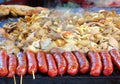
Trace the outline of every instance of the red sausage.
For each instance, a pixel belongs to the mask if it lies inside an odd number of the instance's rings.
[[[84,54],[78,51],[73,51],[74,55],[76,56],[79,63],[79,72],[83,74],[84,74],[88,72],[90,67],[89,63]]]
[[[35,55],[31,50],[27,50],[26,52],[28,64],[28,73],[32,75],[34,72],[34,75],[37,71],[37,63]]]
[[[38,67],[39,71],[43,73],[47,73],[48,71],[47,63],[46,59],[45,52],[41,51],[38,51],[36,56],[37,56]]]
[[[67,64],[65,58],[59,53],[54,53],[53,55],[57,64],[58,69],[58,73],[59,75],[63,75],[66,71],[67,67]]]
[[[112,74],[113,70],[113,66],[110,54],[106,51],[102,51],[101,50],[100,55],[102,59],[103,65],[103,74],[106,76],[108,76]]]
[[[120,56],[119,52],[115,49],[111,49],[113,50],[109,50],[111,51],[109,52],[112,58],[113,63],[114,63],[119,70],[120,70]]]
[[[7,61],[8,57],[6,52],[4,50],[0,50],[0,76],[6,76],[8,73],[7,65]]]
[[[91,66],[90,75],[93,76],[99,76],[101,74],[102,68],[102,64],[100,55],[96,52],[95,51],[92,51],[88,52],[88,57],[90,60]]]
[[[15,73],[17,66],[17,57],[15,55],[11,54],[7,57],[9,57],[8,62],[8,69],[9,73],[8,73],[7,77],[12,77],[16,74]]]
[[[17,55],[18,65],[16,70],[16,74],[19,76],[24,76],[26,74],[27,70],[27,61],[26,54],[21,52],[20,51]]]
[[[51,54],[46,54],[46,57],[48,65],[48,74],[50,77],[54,77],[57,76],[58,71],[57,68],[54,58]]]
[[[63,55],[65,58],[67,62],[68,67],[67,68],[68,75],[69,74],[73,76],[77,74],[78,72],[79,65],[77,61],[77,59],[73,54],[72,52],[64,52]]]

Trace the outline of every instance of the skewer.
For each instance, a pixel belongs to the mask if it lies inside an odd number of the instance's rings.
[[[14,80],[14,84],[16,84],[16,78],[14,74],[13,78]]]
[[[35,75],[33,70],[32,72],[33,76],[33,79],[35,79]]]
[[[20,84],[22,84],[22,74],[20,77]]]

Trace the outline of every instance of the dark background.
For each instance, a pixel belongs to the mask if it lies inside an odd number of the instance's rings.
[[[0,3],[1,4],[18,4],[27,5],[35,7],[37,6],[48,7],[52,7],[53,8],[57,6],[64,6],[64,4],[66,4],[70,2],[74,4],[82,7],[85,6],[90,6],[94,4],[91,2],[86,1],[88,0],[8,0],[10,1],[4,0],[0,0],[1,3]],[[2,1],[3,2],[1,2],[1,1]]]

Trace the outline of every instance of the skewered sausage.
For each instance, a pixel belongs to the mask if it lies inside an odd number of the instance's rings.
[[[12,77],[16,74],[15,73],[17,66],[17,57],[15,55],[11,54],[9,55],[8,56],[8,72],[9,70],[7,77]]]
[[[47,73],[48,71],[47,63],[46,59],[45,52],[41,51],[38,51],[36,56],[37,56],[38,67],[39,71],[43,73]]]
[[[78,64],[77,59],[73,54],[72,52],[64,52],[63,55],[65,58],[67,62],[68,67],[67,68],[67,73],[73,76],[77,74],[78,72]]]
[[[106,76],[108,76],[112,74],[113,70],[113,66],[110,54],[106,51],[102,51],[101,50],[100,55],[102,59],[103,65],[103,74]]]
[[[54,53],[53,55],[57,64],[58,69],[58,73],[59,75],[63,75],[66,71],[67,65],[65,58],[59,53]]]
[[[103,65],[103,74],[106,76],[108,76],[112,74],[113,70],[113,66],[112,61],[117,67],[120,71],[120,56],[119,51],[115,50],[117,49],[111,49],[109,53],[106,51],[101,51],[100,54],[98,52],[94,51],[89,51],[87,54],[88,57],[90,61],[90,66],[87,59],[84,54],[78,51],[69,52],[65,52],[62,54],[58,53],[54,53],[53,55],[48,53],[46,54],[42,51],[38,51],[35,58],[35,54],[30,50],[27,50],[26,53],[20,52],[19,52],[16,57],[14,54],[11,54],[7,56],[7,54],[4,50],[0,50],[0,76],[6,76],[7,74],[7,77],[12,77],[15,75],[15,71],[18,76],[24,76],[26,73],[28,67],[28,73],[31,74],[32,74],[37,72],[37,68],[40,70],[40,72],[44,73],[48,72],[48,75],[51,77],[55,77],[57,74],[62,75],[67,71],[67,73],[73,76],[77,74],[78,72],[78,70],[83,74],[87,73],[89,70],[90,68],[90,75],[93,76],[98,76],[101,74],[102,68],[102,63]],[[7,68],[7,64],[8,62],[8,66]],[[37,67],[37,63],[38,63],[38,67]],[[90,67],[91,64],[91,69]],[[101,60],[102,58],[102,62]]]
[[[48,65],[48,74],[50,77],[54,77],[57,76],[58,72],[57,68],[54,57],[50,54],[46,54],[46,57]]]
[[[113,63],[114,63],[119,70],[120,70],[120,56],[119,52],[115,49],[111,49],[113,50],[109,50],[111,51],[109,52],[112,58]]]
[[[18,67],[17,65],[16,74],[19,76],[24,76],[26,74],[27,70],[27,61],[26,54],[22,52],[19,52],[17,55]]]
[[[90,66],[88,61],[84,54],[78,51],[73,51],[74,55],[76,56],[79,63],[79,72],[83,74],[87,73],[89,70]]]
[[[102,64],[100,55],[96,52],[94,51],[89,51],[88,53],[88,57],[90,60],[91,67],[90,71],[90,75],[93,76],[99,76],[101,74],[102,68]]]
[[[37,63],[35,55],[31,50],[27,50],[26,53],[27,58],[28,62],[28,73],[31,74],[35,74],[37,71]]]
[[[0,76],[6,76],[8,73],[7,65],[7,61],[8,57],[6,52],[4,50],[0,50]]]

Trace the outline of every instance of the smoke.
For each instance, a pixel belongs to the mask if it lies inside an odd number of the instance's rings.
[[[45,6],[53,11],[51,12],[56,11],[60,12],[58,11],[65,13],[73,14],[74,13],[83,13],[84,11],[84,9],[80,7],[80,6],[73,2],[74,0],[73,1],[71,0],[71,1],[67,3],[63,3],[61,1],[63,0],[53,0],[52,3],[50,2],[46,4],[47,5]],[[48,0],[50,1],[52,0]],[[60,13],[59,12],[59,14],[60,14]],[[62,16],[62,15],[61,14],[61,16]]]

